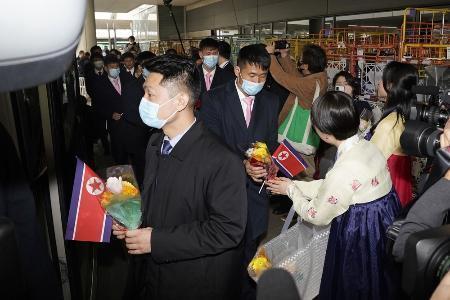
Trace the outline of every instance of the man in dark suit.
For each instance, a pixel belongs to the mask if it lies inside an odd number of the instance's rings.
[[[87,133],[88,141],[88,156],[93,168],[93,144],[100,138],[102,143],[105,155],[110,155],[110,147],[108,139],[108,134],[106,126],[106,120],[97,109],[98,109],[98,96],[96,93],[96,87],[105,79],[103,78],[108,76],[104,70],[104,65],[103,56],[100,54],[96,53],[91,56],[91,62],[94,67],[94,69],[85,75],[86,90],[91,100],[91,106],[87,108],[88,117],[85,119],[89,120],[89,132]]]
[[[235,79],[233,75],[227,72],[222,69],[217,67],[219,57],[218,54],[218,41],[212,38],[206,38],[201,41],[199,46],[200,48],[199,55],[202,60],[202,64],[199,68],[201,76],[201,89],[200,96],[211,89],[215,88],[219,86]],[[200,107],[201,103],[197,106]]]
[[[122,55],[123,67],[123,71],[127,72],[134,77],[136,77],[136,78],[140,76],[142,72],[139,72],[139,70],[137,67],[134,55],[130,52],[126,52]]]
[[[263,89],[270,64],[270,56],[264,48],[259,45],[249,45],[240,50],[235,71],[237,79],[206,93],[202,98],[203,106],[199,116],[208,128],[213,132],[237,154],[244,160],[248,177],[247,183],[248,217],[245,240],[245,258],[243,264],[244,269],[253,257],[262,236],[267,231],[268,221],[268,212],[269,206],[267,192],[258,193],[264,178],[267,174],[264,168],[251,166],[244,156],[244,151],[248,149],[252,143],[258,141],[266,143],[272,153],[277,146],[277,139],[278,101],[277,96]],[[244,270],[244,288],[243,299],[255,299],[255,288],[252,281]]]
[[[231,56],[231,48],[230,44],[225,41],[219,41],[218,44],[219,59],[218,62],[220,68],[228,72],[233,77],[235,77],[234,67],[230,60]]]
[[[247,213],[245,170],[241,161],[209,132],[201,122],[196,121],[193,110],[195,102],[199,95],[199,78],[198,70],[192,61],[178,56],[160,56],[144,66],[151,72],[144,85],[145,95],[140,104],[140,113],[144,122],[151,127],[162,128],[162,132],[154,134],[151,138],[146,153],[146,167],[143,194],[142,192],[143,224],[141,229],[126,231],[115,223],[113,234],[120,239],[125,239],[126,246],[132,256],[129,274],[129,285],[124,299],[193,300],[233,300],[239,297],[242,250],[241,241],[244,235]]]
[[[149,136],[149,128],[142,123],[139,114],[139,103],[144,93],[142,87],[138,86],[138,81],[127,72],[120,72],[119,61],[116,56],[111,54],[105,57],[105,70],[108,74],[102,77],[94,87],[95,91],[95,96],[94,109],[100,113],[108,122],[108,128],[110,133],[112,154],[116,164],[132,164],[138,180],[140,184],[143,179],[143,175],[145,160],[145,150]]]

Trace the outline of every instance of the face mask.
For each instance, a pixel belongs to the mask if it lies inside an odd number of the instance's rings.
[[[176,111],[166,119],[162,120],[158,118],[158,113],[160,108],[167,104],[171,101],[176,98],[177,94],[169,100],[162,104],[157,104],[145,99],[144,97],[142,98],[139,106],[139,110],[140,116],[143,122],[147,125],[154,128],[160,129],[179,111]]]
[[[265,82],[259,83],[255,83],[251,81],[246,80],[241,77],[243,81],[242,86],[241,86],[243,91],[250,96],[254,96],[260,92],[263,89]]]
[[[111,68],[113,69],[109,69],[108,73],[110,77],[114,78],[114,79],[118,77],[120,73],[120,68]]]
[[[93,64],[96,69],[100,69],[103,68],[104,64],[104,62],[102,61],[94,61]]]
[[[148,79],[147,78],[150,74],[150,70],[149,72],[146,68],[143,68],[143,75],[144,79]]]
[[[210,55],[206,56],[203,56],[203,64],[207,66],[210,69],[214,69],[218,62],[218,55]]]

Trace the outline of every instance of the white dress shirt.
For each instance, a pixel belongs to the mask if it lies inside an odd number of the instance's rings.
[[[225,61],[225,62],[219,65],[219,66],[222,70],[230,61]]]
[[[191,128],[195,123],[196,122],[196,118],[195,117],[193,123],[189,126],[182,132],[176,136],[171,139],[167,136],[164,137],[164,140],[170,141],[169,142],[172,148],[169,152],[170,153],[176,145],[182,138]],[[164,143],[163,143],[161,147],[161,153],[163,148]]]
[[[215,73],[216,69],[215,67],[212,71],[208,72],[202,65],[204,76],[204,80],[206,84],[206,76],[208,73],[211,74],[211,83],[212,83]]]
[[[237,79],[236,78],[235,85],[236,89],[239,97],[243,112],[243,113],[245,117],[245,112],[247,108],[247,104],[245,103],[244,98],[246,98],[246,97],[243,93],[238,86],[237,81]],[[255,100],[254,102],[253,100],[251,110],[253,110]],[[250,96],[253,97],[254,99],[254,96]]]

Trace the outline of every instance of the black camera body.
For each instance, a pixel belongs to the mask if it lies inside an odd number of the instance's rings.
[[[275,41],[275,49],[280,50],[284,49],[288,49],[290,48],[290,44],[285,40],[277,40],[279,41]]]
[[[429,86],[421,87],[417,86],[412,89],[412,92],[417,95],[425,95],[429,96],[428,103],[417,103],[411,108],[409,120],[405,125],[405,130],[401,137],[400,142],[405,153],[412,156],[421,157],[434,157],[436,152],[440,147],[439,137],[442,132],[439,128],[443,128],[450,116],[450,90],[440,91],[439,87],[433,86]]]
[[[405,255],[403,263],[402,287],[407,294],[413,299],[429,299],[435,289],[443,277],[450,269],[450,224],[444,226],[423,231],[412,234],[407,240],[405,247]]]

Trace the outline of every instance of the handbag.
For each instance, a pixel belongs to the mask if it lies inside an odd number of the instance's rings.
[[[298,97],[296,97],[295,102],[288,116],[279,127],[278,132],[278,143],[285,139],[299,152],[306,155],[311,155],[315,154],[316,150],[319,145],[320,139],[319,137],[312,127],[310,112],[310,110],[301,108],[298,103]],[[313,99],[313,104],[320,94],[320,86],[318,81],[316,81],[316,87]]]
[[[295,225],[288,229],[295,213],[294,209],[292,206],[284,224],[281,234],[271,240],[259,248],[255,257],[257,257],[262,250],[271,262],[272,267],[282,268],[288,271],[293,277],[295,282],[301,299],[314,299],[319,293],[330,229],[331,225],[321,226],[316,226],[309,223],[302,223],[300,219]],[[249,274],[255,281],[259,280],[252,274],[249,270]]]

